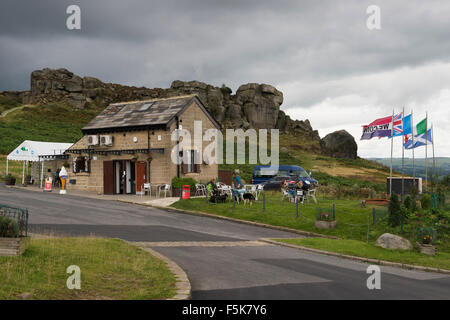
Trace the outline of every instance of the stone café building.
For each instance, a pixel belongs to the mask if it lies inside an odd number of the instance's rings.
[[[67,189],[84,190],[95,192],[99,194],[142,194],[144,183],[149,183],[153,185],[170,184],[173,177],[191,177],[200,182],[205,182],[218,176],[218,164],[194,164],[195,157],[199,156],[199,151],[193,146],[180,152],[189,158],[188,164],[175,165],[171,159],[171,153],[178,141],[171,141],[171,134],[177,127],[189,130],[193,141],[194,120],[202,120],[202,134],[208,129],[220,129],[220,126],[208,112],[200,99],[194,95],[111,104],[82,129],[83,137],[65,152],[70,155],[70,166]],[[203,141],[203,150],[211,141]]]

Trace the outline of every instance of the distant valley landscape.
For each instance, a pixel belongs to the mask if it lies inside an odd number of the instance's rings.
[[[434,174],[440,179],[445,176],[450,174],[450,157],[436,157],[435,160],[436,171]],[[415,176],[425,178],[425,174],[426,158],[414,158]],[[404,170],[405,174],[413,176],[413,158],[404,158]],[[402,158],[393,158],[393,170],[399,173],[402,172]],[[375,161],[379,163],[388,167],[390,166],[390,158],[368,158],[367,160]],[[433,160],[431,156],[428,160],[428,175],[431,176],[431,171],[433,167]]]

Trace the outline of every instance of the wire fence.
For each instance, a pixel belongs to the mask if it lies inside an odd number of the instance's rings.
[[[368,243],[375,240],[382,232],[399,233],[411,239],[422,240],[424,231],[419,231],[414,221],[402,216],[398,227],[391,227],[389,219],[389,206],[375,206],[367,207],[364,201],[355,207],[356,202],[343,204],[340,200],[332,200],[320,198],[318,203],[311,197],[295,197],[276,192],[262,192],[254,199],[245,201],[241,198],[233,196],[217,203],[211,202],[207,196],[205,200],[208,205],[220,205],[226,212],[238,215],[247,213],[249,218],[258,220],[301,229],[314,230],[316,221],[337,221],[338,232],[329,231],[325,233],[334,234],[345,233],[347,238],[364,239]],[[444,236],[439,228],[434,228],[434,232],[426,231],[431,236],[433,243]]]
[[[24,209],[20,208],[12,207],[6,205],[0,204],[0,216],[3,216],[11,218],[12,220],[16,222],[19,228],[19,235],[20,237],[24,237],[28,235],[28,215],[29,217],[28,209]]]
[[[312,197],[306,197],[284,195],[280,193],[266,192],[262,192],[257,198],[251,201],[244,201],[238,197],[232,197],[225,201],[211,202],[210,198],[206,197],[205,200],[209,205],[219,205],[226,208],[229,212],[235,212],[236,214],[245,213],[254,215],[261,214],[265,214],[273,216],[277,218],[278,224],[282,218],[285,223],[292,225],[296,220],[300,224],[305,224],[309,225],[310,229],[314,228],[316,220],[330,222],[338,220],[339,225],[346,228],[346,232],[360,238],[363,237],[369,241],[370,239],[370,231],[374,226],[386,221],[388,216],[388,212],[387,208],[369,208],[361,207],[359,212],[349,212],[346,208],[335,203],[330,203],[326,205],[322,202],[316,204],[316,199]]]

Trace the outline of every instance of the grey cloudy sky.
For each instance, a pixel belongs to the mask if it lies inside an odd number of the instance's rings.
[[[388,139],[360,141],[361,125],[391,114],[393,108],[397,111],[414,109],[415,119],[423,118],[427,110],[435,127],[436,156],[450,156],[450,138],[447,129],[450,125],[450,1],[420,0],[397,1],[359,0],[330,1],[196,0],[163,1],[71,0],[1,0],[0,9],[0,90],[29,90],[29,73],[35,69],[64,67],[82,76],[89,75],[108,82],[150,87],[168,87],[173,80],[197,80],[220,86],[223,82],[235,90],[241,84],[252,82],[273,84],[284,93],[285,101],[281,108],[295,119],[309,119],[322,136],[337,129],[345,129],[355,136],[359,149],[359,155],[364,157],[389,156],[390,150]],[[66,7],[75,3],[81,7],[81,30],[66,30]],[[369,5],[378,5],[381,10],[381,30],[368,30],[366,26],[366,10]],[[401,142],[396,138],[394,156],[401,156]],[[417,149],[416,155],[424,156],[424,147]]]

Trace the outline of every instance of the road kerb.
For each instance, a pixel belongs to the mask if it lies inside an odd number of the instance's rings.
[[[133,244],[146,251],[157,258],[165,262],[170,271],[175,275],[176,281],[176,294],[172,297],[166,300],[189,300],[191,297],[192,288],[191,290],[191,284],[187,275],[183,269],[179,265],[169,258],[150,248],[131,242],[126,241],[130,244]]]
[[[307,251],[319,254],[327,255],[362,262],[387,266],[405,269],[412,270],[432,272],[447,274],[450,274],[450,270],[437,268],[405,264],[387,261],[383,260],[373,259],[343,254],[312,248],[281,242],[270,239],[264,238],[260,238],[259,241],[265,242],[277,245],[293,248],[300,250]]]
[[[239,219],[208,213],[197,211],[187,210],[170,207],[165,207],[146,204],[136,203],[137,204],[158,209],[180,213],[206,217],[224,220],[255,226],[282,231],[299,234],[304,236],[311,237],[319,237],[333,239],[338,239],[337,237],[320,234],[291,228],[279,226],[270,225],[258,222],[250,221]]]

